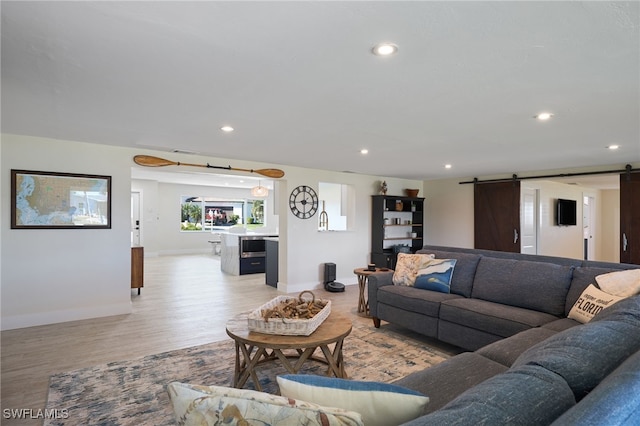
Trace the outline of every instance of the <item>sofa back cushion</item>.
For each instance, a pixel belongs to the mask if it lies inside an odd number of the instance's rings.
[[[540,367],[526,365],[518,368],[514,368],[490,378],[466,391],[439,410],[405,424],[405,426],[434,425],[525,425],[537,426],[550,424],[563,413],[576,404],[571,389],[561,377]]]
[[[530,348],[519,356],[514,363],[513,367],[524,365],[537,365],[545,368],[563,377],[572,389],[578,401],[594,388],[626,359],[632,354],[640,350],[640,318],[636,315],[621,321],[613,320],[614,316],[585,324],[574,327],[559,333]],[[601,312],[609,311],[614,314],[619,308],[617,304]]]
[[[553,425],[558,426],[591,425],[631,425],[636,424],[640,418],[640,352],[636,352],[604,380],[577,405],[565,412]]]
[[[599,312],[592,320],[593,322],[604,321],[604,320],[626,322],[635,325],[640,329],[640,294],[632,297],[626,298],[618,302],[612,306]]]
[[[477,267],[472,290],[472,297],[480,299],[512,306],[535,310],[558,316],[565,316],[565,303],[572,276],[572,267],[540,262],[482,257]]]
[[[481,257],[480,255],[476,254],[460,252],[454,252],[438,250],[422,249],[415,253],[434,254],[436,259],[456,259],[455,267],[451,278],[450,291],[453,294],[457,294],[468,298],[471,297],[472,288],[477,266]]]

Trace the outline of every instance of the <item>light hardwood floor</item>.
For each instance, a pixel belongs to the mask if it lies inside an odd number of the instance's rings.
[[[226,339],[225,324],[228,319],[238,313],[256,308],[279,294],[275,289],[264,284],[264,274],[233,276],[220,272],[219,257],[207,254],[200,255],[166,256],[145,259],[145,284],[139,297],[136,290],[131,290],[132,310],[131,314],[4,331],[1,335],[1,382],[2,408],[27,409],[41,409],[45,407],[49,378],[51,374],[119,360],[124,360]],[[314,292],[318,295],[332,300],[332,309],[348,313],[353,320],[372,325],[372,320],[357,314],[358,285],[347,285],[345,293],[330,293],[320,289]],[[5,424],[37,425],[43,423],[38,420],[8,420],[1,416],[0,423]],[[451,348],[444,346],[439,349],[446,351]]]

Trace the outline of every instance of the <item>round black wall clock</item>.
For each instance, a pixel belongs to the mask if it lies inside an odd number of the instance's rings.
[[[301,185],[295,188],[294,188],[290,195],[289,202],[290,208],[293,214],[299,218],[306,219],[313,217],[318,209],[318,197],[315,191],[310,187],[305,185]]]

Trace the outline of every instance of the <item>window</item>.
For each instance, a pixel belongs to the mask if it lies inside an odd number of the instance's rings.
[[[203,231],[210,232],[217,229],[221,230],[237,224],[244,224],[250,229],[264,226],[264,200],[226,200],[217,198],[197,196],[183,196],[181,199],[181,212],[180,227],[181,231],[187,231],[191,232]]]

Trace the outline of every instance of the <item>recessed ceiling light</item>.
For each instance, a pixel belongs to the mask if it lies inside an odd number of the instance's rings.
[[[537,120],[544,121],[548,120],[553,117],[553,114],[547,112],[543,112],[534,116]]]
[[[451,169],[452,167],[452,165],[450,164],[446,164],[444,167],[447,169]]]
[[[360,153],[364,155],[368,154],[369,150],[368,152],[368,149],[362,149],[361,148]]]
[[[234,131],[234,128],[230,126],[224,126],[219,129],[223,131],[224,132],[230,132]]]
[[[606,147],[607,149],[611,150],[615,150],[619,149],[619,145],[610,145]]]
[[[379,56],[388,56],[396,53],[398,49],[397,45],[390,43],[382,43],[378,44],[372,48],[372,53]]]

